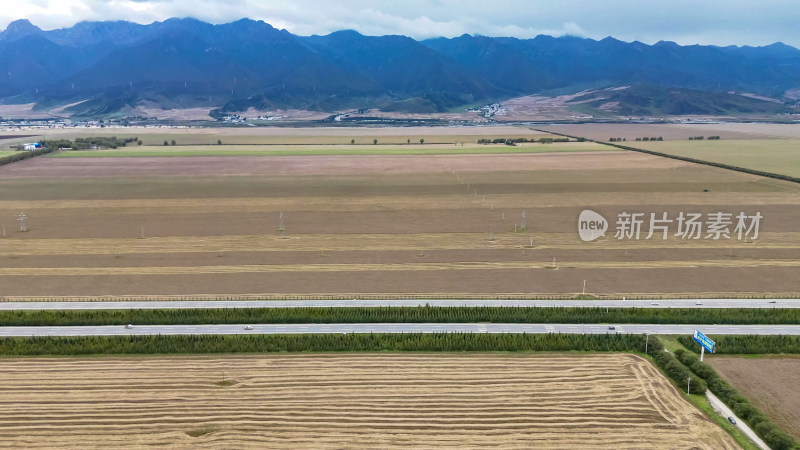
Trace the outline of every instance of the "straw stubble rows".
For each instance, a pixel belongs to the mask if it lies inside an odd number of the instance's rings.
[[[321,448],[401,447],[608,448],[736,448],[730,437],[679,396],[677,390],[653,366],[638,357],[624,354],[571,356],[547,355],[476,355],[365,354],[359,355],[303,355],[281,356],[78,358],[5,360],[0,379],[3,387],[0,439],[6,448],[62,447],[73,448],[168,446],[174,447]]]

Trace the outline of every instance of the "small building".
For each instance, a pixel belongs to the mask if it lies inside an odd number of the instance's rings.
[[[23,145],[25,151],[33,151],[38,150],[43,148],[41,144],[39,143],[27,143]]]

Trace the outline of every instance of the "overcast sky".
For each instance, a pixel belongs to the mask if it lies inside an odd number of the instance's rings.
[[[143,23],[175,17],[193,17],[213,23],[225,23],[244,17],[263,20],[278,28],[284,28],[299,35],[324,34],[343,29],[354,29],[366,35],[401,34],[420,39],[439,36],[454,37],[464,33],[529,38],[542,34],[561,36],[567,34],[598,39],[611,35],[621,40],[654,43],[660,40],[670,40],[681,44],[764,45],[780,41],[800,48],[800,1],[795,0],[534,0],[135,0],[0,0],[0,30],[15,19],[26,18],[43,29],[68,27],[81,20],[126,20]]]

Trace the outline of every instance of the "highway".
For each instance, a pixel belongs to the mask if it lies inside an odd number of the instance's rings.
[[[0,327],[0,337],[23,336],[117,336],[140,335],[192,335],[225,334],[287,334],[400,333],[513,333],[543,334],[547,333],[590,334],[624,333],[631,334],[692,334],[696,328],[707,334],[746,335],[750,334],[771,335],[800,335],[800,325],[659,325],[635,324],[613,325],[615,329],[611,330],[609,325],[595,324],[534,324],[446,323],[437,324],[429,323],[359,323],[357,324],[288,324],[252,325],[253,330],[246,330],[244,324],[234,325],[142,325],[129,329],[122,325],[110,326],[44,326]]]
[[[695,308],[800,308],[800,299],[669,299],[647,300],[473,300],[469,299],[449,300],[426,299],[420,300],[402,299],[390,300],[282,300],[244,301],[95,301],[87,302],[80,301],[28,302],[0,302],[0,310],[100,310],[123,309],[196,309],[219,308],[284,308],[307,307],[383,307],[452,306],[476,307],[485,306],[514,307],[599,307],[622,308]]]

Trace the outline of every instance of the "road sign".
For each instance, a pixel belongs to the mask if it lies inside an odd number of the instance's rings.
[[[697,330],[694,331],[693,339],[699,344],[711,353],[714,353],[715,346],[715,342],[709,338],[701,332]]]
[[[715,346],[715,342],[699,331],[695,329],[694,333],[693,338],[697,343],[701,345],[701,350],[700,361],[703,361],[705,349],[711,353],[714,353]]]

